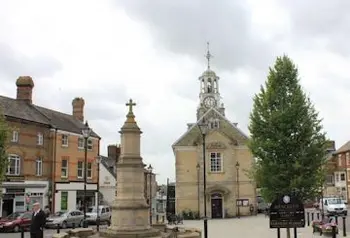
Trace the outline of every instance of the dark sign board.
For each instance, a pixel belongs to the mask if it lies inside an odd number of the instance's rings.
[[[305,227],[305,212],[303,203],[297,198],[293,196],[287,195],[283,195],[272,202],[270,209],[270,228],[296,228]]]

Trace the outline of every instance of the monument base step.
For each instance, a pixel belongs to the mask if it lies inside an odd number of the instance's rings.
[[[144,230],[130,231],[120,231],[116,230],[108,229],[105,231],[100,231],[99,233],[99,237],[102,238],[160,238],[162,237],[160,231],[156,229],[151,228],[151,229]]]

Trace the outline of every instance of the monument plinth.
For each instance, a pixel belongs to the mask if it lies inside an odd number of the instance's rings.
[[[130,99],[129,103],[125,104],[130,108],[126,120],[120,131],[121,137],[121,153],[117,163],[117,179],[115,200],[112,206],[112,215],[111,224],[106,231],[100,232],[100,237],[131,238],[140,238],[147,237],[160,238],[161,236],[160,231],[151,228],[149,218],[149,206],[145,200],[144,191],[144,164],[140,152],[140,138],[142,133],[135,120],[135,117],[132,109],[136,104]]]

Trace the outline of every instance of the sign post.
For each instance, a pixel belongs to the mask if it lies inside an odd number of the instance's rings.
[[[305,211],[303,203],[296,197],[288,195],[283,195],[273,201],[270,207],[270,228],[276,228],[280,230],[280,228],[294,228],[294,237],[296,238],[297,233],[295,229],[305,227]]]

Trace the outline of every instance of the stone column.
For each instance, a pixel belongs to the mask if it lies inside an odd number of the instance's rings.
[[[159,231],[151,228],[149,222],[149,207],[144,196],[144,169],[145,165],[140,154],[140,141],[141,131],[136,122],[132,109],[136,104],[131,100],[125,105],[129,106],[129,113],[127,114],[127,118],[120,132],[121,136],[121,153],[117,163],[116,197],[112,207],[112,218],[111,225],[106,232],[100,232],[100,237],[126,237],[130,238],[137,237],[160,237]]]

